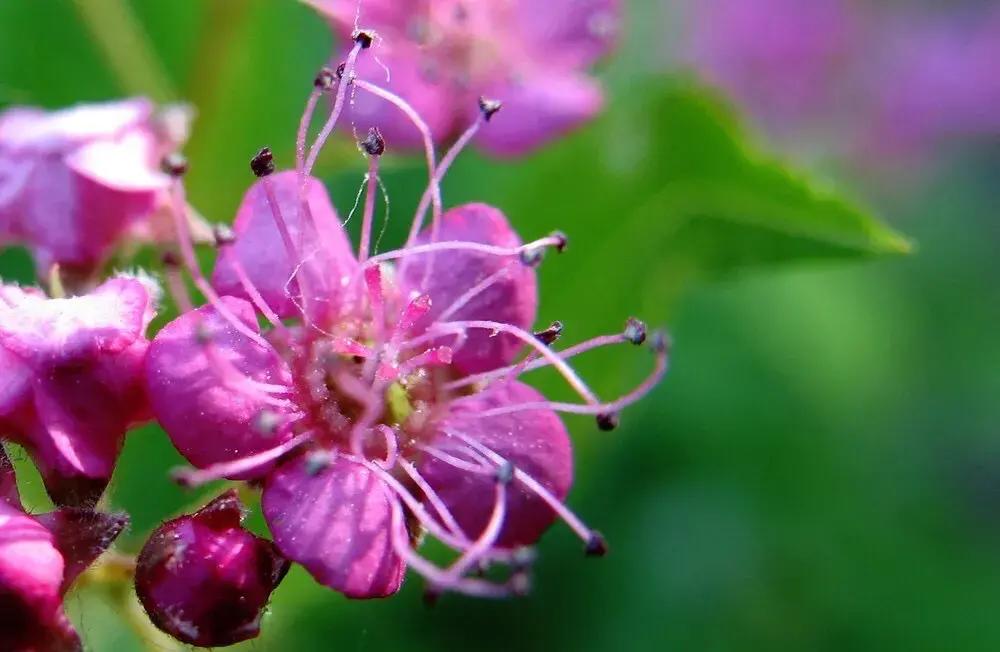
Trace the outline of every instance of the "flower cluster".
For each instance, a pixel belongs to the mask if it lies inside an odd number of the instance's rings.
[[[550,137],[600,105],[599,90],[575,72],[607,47],[613,3],[594,0],[571,26],[517,4],[418,3],[428,14],[418,39],[432,62],[476,67],[478,47],[563,39],[565,58],[546,58],[546,65],[587,97],[585,111],[535,103],[533,80],[488,74],[511,94],[511,104],[468,94],[452,70],[444,92],[411,101],[372,80],[371,69],[414,48],[386,4],[369,7],[385,33],[354,29],[345,62],[318,74],[299,128],[295,165],[278,171],[271,151],[264,147],[249,163],[255,177],[231,224],[210,231],[218,254],[210,275],[200,268],[195,245],[203,239],[183,187],[187,164],[149,124],[154,112],[143,100],[49,114],[15,108],[0,118],[0,184],[5,234],[32,247],[51,290],[0,285],[0,434],[30,452],[58,509],[50,515],[30,516],[20,508],[10,465],[4,456],[0,484],[0,601],[17,623],[0,623],[5,650],[78,649],[79,642],[60,609],[65,588],[116,536],[126,521],[94,511],[110,479],[125,433],[134,424],[155,419],[191,466],[175,472],[175,480],[190,488],[223,479],[260,493],[260,506],[274,542],[243,528],[244,507],[232,488],[195,511],[164,522],[148,539],[133,566],[137,596],[155,626],[183,642],[201,646],[226,645],[257,636],[264,608],[293,561],[321,583],[351,598],[380,598],[398,592],[408,568],[425,578],[429,599],[447,590],[490,598],[529,591],[534,543],[559,519],[580,537],[587,556],[606,554],[605,538],[570,511],[565,502],[573,480],[572,448],[560,412],[590,415],[602,431],[616,428],[621,411],[648,393],[667,371],[667,336],[630,317],[620,331],[557,349],[562,323],[537,328],[537,267],[549,252],[563,253],[569,241],[560,231],[523,242],[500,209],[479,202],[445,209],[439,184],[457,155],[472,141],[508,154]],[[311,174],[320,151],[351,105],[355,121],[365,105],[406,122],[377,120],[386,133],[415,132],[428,164],[428,183],[403,246],[379,253],[373,245],[381,158],[394,141],[373,125],[357,143],[368,164],[359,244],[353,246],[323,184]],[[160,287],[147,273],[117,274],[102,283],[73,284],[69,297],[61,281],[74,269],[89,281],[123,238],[136,238],[141,228],[164,245],[162,275],[180,313],[148,340],[146,334],[157,309]],[[649,350],[652,366],[646,380],[616,400],[602,400],[570,366],[572,358],[601,347],[621,345]],[[556,370],[579,400],[550,401],[522,379],[542,367]],[[443,565],[420,553],[425,537],[433,537],[452,552]],[[331,112],[308,148],[314,113],[328,99]],[[38,186],[57,182],[59,206],[45,205]],[[497,24],[523,35],[522,41],[496,38]],[[476,114],[462,131],[455,130],[466,103]],[[341,2],[317,3],[342,23]],[[71,227],[53,233],[54,209]],[[436,134],[454,143],[439,159]],[[569,101],[576,90],[561,89],[552,97]],[[191,282],[205,302],[199,306],[189,292]],[[511,109],[514,116],[505,126],[497,116]]]

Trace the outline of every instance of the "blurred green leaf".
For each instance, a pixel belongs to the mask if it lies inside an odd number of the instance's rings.
[[[660,307],[696,278],[715,277],[758,267],[806,260],[859,258],[909,252],[911,243],[851,201],[762,153],[726,106],[706,89],[685,81],[661,82],[623,96],[598,126],[516,167],[503,168],[486,177],[469,174],[458,183],[462,194],[500,197],[517,224],[525,225],[534,220],[558,224],[569,233],[574,251],[589,260],[581,268],[578,260],[573,267],[592,283],[587,290],[590,296],[612,298],[626,282]],[[578,243],[573,236],[585,233],[586,242]]]

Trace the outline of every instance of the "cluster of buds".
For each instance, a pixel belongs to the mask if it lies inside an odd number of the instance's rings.
[[[462,130],[445,136],[453,144],[439,159],[435,134],[414,104],[365,75],[384,39],[374,31],[354,29],[345,61],[318,73],[298,130],[295,165],[281,170],[268,147],[249,161],[254,180],[231,223],[209,230],[218,253],[211,274],[202,273],[195,248],[203,239],[183,186],[188,163],[176,152],[164,153],[154,171],[140,166],[130,171],[147,179],[173,235],[164,248],[162,273],[180,313],[148,340],[145,336],[160,297],[157,283],[144,273],[121,274],[67,298],[55,273],[47,296],[37,289],[0,285],[0,427],[4,436],[29,450],[59,510],[36,518],[22,512],[5,456],[0,527],[16,529],[0,548],[0,602],[19,618],[9,649],[76,649],[78,642],[60,607],[65,586],[120,532],[125,520],[93,511],[109,480],[128,427],[154,418],[191,466],[175,471],[174,480],[190,488],[223,479],[261,490],[260,505],[273,542],[243,528],[244,507],[230,490],[196,511],[163,523],[148,539],[135,564],[135,590],[152,623],[181,642],[201,646],[224,646],[256,636],[269,598],[293,562],[321,583],[351,598],[380,598],[398,592],[408,568],[423,576],[430,600],[447,591],[497,598],[529,591],[535,544],[554,522],[563,521],[580,539],[586,556],[604,556],[606,540],[566,506],[573,477],[572,447],[560,413],[589,415],[602,431],[617,428],[622,411],[648,393],[667,372],[668,336],[628,317],[621,330],[559,349],[562,322],[537,329],[538,288],[536,270],[547,251],[565,252],[568,236],[558,231],[524,243],[497,207],[476,203],[444,209],[440,182],[466,145],[514,141],[489,135],[509,106],[487,97],[469,99],[475,118]],[[373,242],[381,161],[399,128],[398,119],[368,127],[357,146],[367,161],[359,243],[353,246],[323,184],[311,174],[319,153],[334,130],[365,102],[396,113],[417,136],[428,165],[428,180],[403,246],[380,253]],[[614,400],[602,400],[570,365],[573,358],[596,349],[623,345],[648,350],[652,367],[642,383]],[[122,149],[121,168],[148,161],[150,139],[132,127],[66,140],[63,125],[55,159],[46,152],[43,160],[77,170],[83,160],[95,166]],[[578,400],[551,401],[523,381],[533,370],[555,369]],[[610,34],[591,30],[575,57],[549,64],[568,71],[590,62]],[[481,37],[487,16],[432,13],[428,29],[457,29],[455,19]],[[46,564],[36,592],[16,566],[24,544]],[[135,215],[129,213],[85,262],[90,276]],[[420,552],[427,536],[437,540],[453,553],[445,564],[434,563]],[[311,126],[324,98],[331,111],[310,145]],[[0,116],[0,165],[6,128],[19,116]],[[35,247],[44,265],[71,262]],[[140,104],[126,103],[100,111],[134,112]],[[29,175],[12,186],[22,195],[32,182]],[[45,635],[66,644],[31,646]],[[199,306],[188,292],[190,282],[205,300]],[[84,128],[71,111],[73,129]]]

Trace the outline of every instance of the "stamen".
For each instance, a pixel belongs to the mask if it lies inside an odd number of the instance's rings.
[[[302,177],[306,177],[310,175],[320,152],[331,134],[343,110],[347,87],[352,81],[354,74],[356,60],[361,50],[365,47],[362,42],[358,40],[348,55],[341,81],[339,85],[331,113],[310,150],[304,165]],[[304,180],[300,187],[304,188]]]
[[[515,468],[514,473],[515,478],[531,491],[537,495],[585,542],[590,542],[593,536],[594,531],[587,526],[560,500],[539,482],[520,468]],[[446,433],[461,440],[480,453],[499,467],[507,461],[503,457],[480,442],[460,432],[448,430]]]
[[[239,332],[263,348],[269,349],[270,345],[257,333],[252,330],[231,312],[221,300],[215,291],[205,278],[198,264],[188,223],[187,204],[182,183],[178,178],[170,188],[170,198],[173,205],[170,212],[174,223],[182,259],[195,285],[217,312]]]
[[[551,346],[561,335],[564,329],[563,323],[557,320],[552,322],[552,324],[546,329],[534,333],[535,338],[547,346]]]
[[[194,488],[213,481],[237,475],[243,475],[265,466],[294,450],[308,441],[312,435],[308,433],[303,433],[274,448],[236,460],[214,464],[201,469],[184,468],[175,470],[171,474],[175,482],[187,488]]]
[[[509,264],[492,274],[468,290],[459,297],[437,317],[437,321],[445,321],[451,317],[459,310],[469,303],[473,299],[502,279],[508,277],[510,264]]]
[[[483,558],[484,553],[495,545],[501,531],[506,514],[506,494],[508,482],[498,481],[495,485],[494,505],[489,519],[482,533],[454,563],[446,569],[445,574],[456,580],[463,575]]]
[[[558,245],[558,239],[548,236],[517,247],[504,247],[469,241],[446,241],[410,246],[373,256],[366,261],[365,265],[372,265],[409,256],[447,251],[467,251],[501,257],[516,257],[528,250]]]
[[[404,471],[418,487],[438,514],[445,527],[447,527],[456,538],[467,542],[467,538],[441,497],[418,471],[412,463],[404,459],[400,459],[399,464]]]
[[[369,156],[369,167],[366,177],[367,184],[358,257],[359,262],[363,263],[368,257],[369,253],[372,225],[374,216],[376,189],[380,160],[385,148],[384,141],[376,128],[371,128],[365,140],[360,144]]]

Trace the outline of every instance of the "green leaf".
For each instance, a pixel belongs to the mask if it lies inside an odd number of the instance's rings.
[[[686,81],[662,81],[621,97],[600,122],[584,133],[516,166],[497,168],[488,176],[468,172],[483,161],[463,165],[449,187],[464,198],[488,197],[507,210],[526,238],[538,236],[539,224],[567,231],[575,259],[570,266],[584,295],[617,305],[619,296],[628,294],[633,310],[636,291],[661,316],[664,305],[696,279],[717,277],[777,264],[824,259],[853,259],[910,252],[911,246],[907,240],[831,187],[824,187],[762,152],[723,103],[708,90]]]

